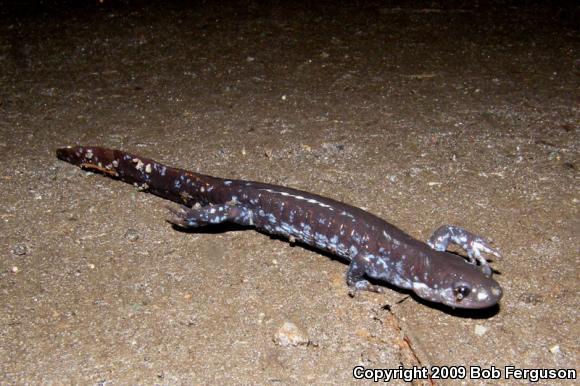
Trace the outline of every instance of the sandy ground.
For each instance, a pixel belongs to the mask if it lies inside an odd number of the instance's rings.
[[[502,2],[478,6],[476,2],[415,3],[377,2],[305,5],[200,2],[187,6],[108,3],[86,7],[58,6],[2,8],[0,27],[0,197],[0,384],[208,384],[368,384],[352,379],[352,367],[461,366],[579,369],[579,99],[578,10],[572,6],[545,7]],[[459,312],[427,304],[398,291],[349,297],[344,281],[345,263],[250,230],[221,228],[198,232],[179,232],[166,223],[166,202],[116,181],[82,171],[55,159],[55,148],[73,144],[96,145],[125,149],[173,165],[223,177],[252,179],[291,186],[335,198],[369,210],[424,241],[440,224],[453,223],[493,239],[506,258],[493,264],[505,293],[500,307],[482,312]],[[292,322],[299,330],[284,334],[298,345],[279,344],[283,324]],[[436,384],[496,383],[466,378],[462,381],[432,380]]]

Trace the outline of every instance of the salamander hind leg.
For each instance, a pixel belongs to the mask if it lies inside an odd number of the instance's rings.
[[[479,263],[482,271],[488,277],[492,277],[492,271],[486,258],[482,256],[482,253],[489,254],[501,259],[501,256],[498,250],[490,246],[489,242],[482,237],[474,234],[460,227],[449,225],[443,225],[436,230],[428,241],[428,245],[432,248],[438,251],[446,251],[449,243],[457,245],[464,249],[468,253],[469,263],[474,264]]]
[[[253,225],[253,212],[237,204],[222,204],[220,205],[196,206],[191,208],[186,206],[181,206],[180,208],[168,207],[172,217],[168,217],[168,222],[183,228],[195,228],[211,224],[217,224],[225,222],[229,222],[244,225]]]
[[[380,293],[385,292],[383,287],[371,284],[368,280],[364,278],[366,274],[366,266],[369,263],[362,257],[358,255],[351,260],[350,264],[346,273],[346,282],[350,289],[350,295],[354,296],[358,290],[363,290]]]

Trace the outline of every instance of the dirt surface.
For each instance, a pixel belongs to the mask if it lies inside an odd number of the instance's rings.
[[[3,7],[0,20],[0,197],[0,384],[147,384],[368,384],[352,379],[352,367],[386,368],[429,365],[579,369],[579,104],[578,8],[566,5],[547,7],[530,3],[394,2],[283,4],[198,2],[187,6],[108,3],[86,7],[45,3],[41,8]],[[166,223],[165,201],[117,181],[87,173],[55,159],[55,148],[77,144],[122,148],[176,166],[224,177],[250,179],[291,186],[345,201],[375,213],[424,241],[440,224],[456,224],[493,239],[505,257],[493,264],[505,293],[499,308],[481,312],[460,312],[427,304],[396,290],[350,298],[344,281],[345,263],[249,230],[221,228],[198,232],[179,232]],[[463,384],[496,383],[466,378]]]

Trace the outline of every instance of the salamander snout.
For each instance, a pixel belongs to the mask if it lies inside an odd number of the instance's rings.
[[[450,295],[445,290],[444,303],[450,306],[460,308],[486,308],[495,305],[501,298],[503,294],[500,286],[495,280],[486,278],[489,280],[484,280],[477,283],[469,283],[464,281],[460,281],[453,283],[451,293]]]
[[[413,284],[413,291],[419,296],[424,299],[445,304],[453,308],[480,309],[490,307],[498,303],[504,293],[499,285],[494,279],[486,277],[478,271],[476,276],[467,278],[456,275],[450,275],[436,285],[417,282]]]
[[[502,297],[503,291],[496,280],[481,270],[480,266],[471,264],[460,258],[445,252],[431,252],[429,256],[431,266],[439,265],[442,269],[432,270],[421,280],[412,283],[413,291],[419,296],[424,299],[444,304],[453,308],[476,309],[488,308],[497,304]]]

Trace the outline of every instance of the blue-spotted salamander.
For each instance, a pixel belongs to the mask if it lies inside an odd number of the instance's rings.
[[[379,217],[355,207],[311,193],[281,186],[251,181],[218,178],[162,165],[153,160],[117,150],[95,147],[78,146],[57,149],[57,158],[89,170],[94,170],[129,183],[158,196],[182,204],[181,208],[171,209],[171,223],[184,228],[195,228],[210,224],[228,222],[254,227],[261,231],[289,238],[329,252],[347,260],[349,264],[345,280],[352,291],[363,290],[382,292],[384,287],[371,283],[368,279],[383,281],[400,288],[411,290],[421,298],[455,308],[479,309],[495,305],[502,296],[502,289],[492,277],[492,270],[483,254],[501,255],[482,238],[459,227],[447,225],[439,227],[427,243],[419,241]],[[446,252],[449,243],[458,245],[467,252],[468,259]]]

